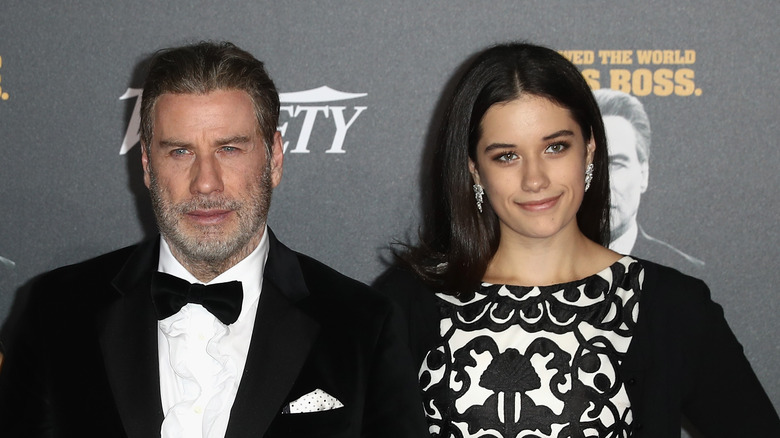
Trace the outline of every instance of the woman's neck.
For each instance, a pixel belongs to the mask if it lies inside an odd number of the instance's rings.
[[[578,280],[599,272],[619,259],[620,255],[601,246],[586,237],[576,228],[572,233],[562,233],[546,238],[531,238],[516,236],[502,236],[496,253],[489,263],[483,281],[495,284],[508,284],[530,286],[544,286]]]

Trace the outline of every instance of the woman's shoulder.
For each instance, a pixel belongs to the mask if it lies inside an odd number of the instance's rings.
[[[426,354],[435,346],[439,339],[438,327],[439,323],[439,305],[433,288],[429,287],[411,268],[402,266],[391,266],[371,285],[382,294],[394,301],[401,312],[402,320],[407,329],[406,336],[417,365],[421,364]]]
[[[749,364],[742,347],[727,322],[722,307],[711,299],[709,289],[703,281],[673,268],[638,258],[644,269],[645,281],[639,306],[639,320],[630,352],[631,366],[647,369],[646,379],[653,378],[653,391],[663,391],[664,386],[677,392],[682,399],[683,412],[703,434],[733,435],[741,430],[753,429],[752,436],[757,431],[778,431],[777,415]],[[647,407],[647,412],[654,412],[654,408]]]
[[[644,284],[643,289],[670,298],[682,298],[679,295],[702,298],[709,298],[709,289],[703,280],[684,273],[674,268],[643,259],[631,256],[643,267],[644,277]]]
[[[424,283],[420,277],[409,267],[399,264],[394,264],[386,269],[374,282],[373,286],[378,289],[401,285],[407,287],[415,286],[420,287],[424,287]]]
[[[694,327],[707,326],[703,323],[714,318],[719,319],[724,318],[722,308],[712,300],[710,289],[701,279],[685,274],[674,268],[639,258],[635,258],[643,268],[643,280],[641,289],[640,314],[644,314],[646,318],[654,314],[653,320],[669,323],[676,321],[675,325]]]
[[[397,264],[385,270],[371,285],[381,293],[399,303],[405,303],[418,301],[423,297],[434,297],[434,291],[422,278],[409,267]]]
[[[405,315],[413,319],[430,320],[438,320],[438,314],[439,304],[434,287],[428,283],[410,267],[402,265],[394,265],[389,268],[371,284],[375,289],[399,305]]]

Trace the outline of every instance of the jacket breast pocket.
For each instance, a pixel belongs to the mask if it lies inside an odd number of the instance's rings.
[[[277,415],[268,430],[266,437],[271,438],[281,437],[290,438],[302,437],[309,438],[313,437],[322,438],[359,438],[359,429],[352,420],[349,410],[345,407],[335,409],[315,412],[282,414]]]

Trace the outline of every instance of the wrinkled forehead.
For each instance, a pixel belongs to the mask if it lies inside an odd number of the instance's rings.
[[[155,101],[152,110],[152,120],[159,119],[161,115],[167,116],[172,112],[187,112],[196,108],[205,109],[216,115],[221,115],[225,113],[231,113],[234,117],[239,116],[243,118],[252,117],[259,132],[260,129],[259,116],[256,103],[250,94],[243,90],[231,88],[221,88],[204,92],[185,92],[181,93],[167,92],[160,95]]]
[[[250,135],[259,132],[253,104],[249,96],[242,91],[233,90],[205,93],[168,93],[161,95],[156,103],[153,116],[154,124],[154,137],[163,136],[186,136],[204,132],[223,132],[233,134],[245,134]]]

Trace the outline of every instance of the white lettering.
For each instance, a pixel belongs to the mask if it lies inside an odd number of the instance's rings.
[[[325,152],[328,153],[345,153],[342,147],[345,139],[347,130],[349,129],[357,118],[367,107],[355,107],[355,112],[351,119],[345,124],[344,119],[343,111],[347,108],[345,107],[330,107],[334,122],[336,126],[336,132],[330,149]]]
[[[140,129],[140,110],[142,89],[136,88],[129,88],[118,100],[124,100],[132,98],[136,99],[134,107],[119,154],[124,155],[140,141],[139,127]]]
[[[306,113],[298,138],[295,149],[290,152],[294,153],[309,153],[307,147],[314,125],[315,120],[318,112],[322,112],[327,119],[328,115],[328,106],[297,106],[293,115],[293,117],[297,117],[302,111]]]
[[[322,86],[318,88],[297,92],[279,93],[280,102],[285,103],[317,103],[347,100],[366,96],[366,93],[348,93],[335,90],[327,86]]]
[[[277,129],[281,134],[283,139],[285,139],[283,143],[283,152],[286,153],[288,146],[290,142],[287,140],[287,129],[289,122],[283,122],[285,123],[277,127]],[[294,112],[294,106],[291,105],[287,106],[280,106],[280,116],[282,112],[287,112],[291,118]]]
[[[277,128],[285,140],[283,144],[283,152],[287,152],[292,139],[295,143],[295,147],[290,149],[290,153],[310,153],[309,144],[312,134],[320,119],[317,113],[322,113],[326,119],[332,114],[335,127],[335,133],[329,148],[324,153],[345,154],[344,145],[348,131],[362,112],[366,110],[367,106],[355,106],[353,114],[347,122],[344,115],[347,106],[311,105],[299,105],[303,104],[322,103],[349,100],[364,97],[367,93],[350,93],[338,91],[326,86],[309,90],[285,93],[280,93],[280,103],[289,104],[280,106],[280,115],[286,113],[289,118],[298,118],[299,114],[304,113],[303,120],[296,139],[291,125],[289,121],[284,121]],[[119,154],[124,155],[140,141],[140,110],[142,89],[136,88],[130,88],[118,99],[123,100],[132,98],[136,99],[134,107]]]

